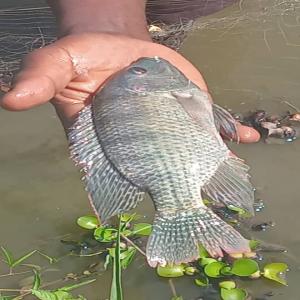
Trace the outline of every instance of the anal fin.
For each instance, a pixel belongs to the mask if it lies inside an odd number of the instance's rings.
[[[138,203],[144,199],[145,193],[126,179],[112,164],[106,157],[102,149],[95,130],[92,118],[91,106],[86,106],[80,113],[69,133],[70,149],[72,159],[80,166],[85,173],[84,179],[91,203],[95,211],[102,221],[104,221],[113,216],[135,208]]]

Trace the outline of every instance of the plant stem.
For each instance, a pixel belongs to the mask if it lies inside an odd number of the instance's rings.
[[[31,290],[27,290],[17,289],[4,289],[0,288],[0,292],[21,292],[22,291],[27,292],[31,292]]]
[[[175,286],[171,278],[170,280],[169,278],[168,282],[173,296],[176,297],[177,297],[177,294]]]
[[[116,241],[116,245],[114,249],[113,266],[113,271],[112,282],[111,287],[110,300],[123,300],[122,284],[121,281],[122,280],[121,276],[122,268],[121,270],[120,250],[120,243],[121,227],[122,223],[121,221],[121,217],[119,217],[119,222]]]
[[[287,101],[283,101],[284,103],[288,105],[288,106],[292,108],[297,112],[299,112],[300,110],[295,106],[289,102]]]
[[[99,251],[99,252],[88,254],[71,254],[71,256],[82,257],[90,257],[102,254],[104,251]]]
[[[29,271],[25,271],[16,273],[9,273],[0,275],[0,279],[2,277],[6,277],[11,276],[24,274],[33,272],[31,270],[27,270]]]
[[[139,252],[144,256],[146,256],[146,253],[141,249],[132,241],[128,238],[122,234],[121,233],[121,237],[134,247]]]

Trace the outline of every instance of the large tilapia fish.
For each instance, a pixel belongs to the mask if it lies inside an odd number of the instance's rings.
[[[71,153],[74,160],[84,168],[86,186],[93,208],[102,221],[134,208],[148,194],[152,198],[156,210],[152,233],[149,238],[146,251],[148,262],[152,266],[192,261],[198,257],[198,245],[202,244],[212,256],[222,256],[223,251],[230,253],[241,253],[249,251],[248,241],[241,236],[237,231],[221,219],[203,204],[201,190],[216,202],[227,206],[231,205],[253,213],[253,189],[249,181],[248,168],[243,161],[233,156],[219,135],[219,129],[230,135],[235,134],[235,122],[227,111],[210,102],[208,95],[191,82],[177,69],[164,59],[155,57],[141,59],[119,73],[100,90],[91,104],[82,110],[70,133]]]

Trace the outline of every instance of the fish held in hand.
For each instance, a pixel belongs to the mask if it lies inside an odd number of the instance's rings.
[[[253,215],[254,191],[249,180],[248,167],[243,161],[232,155],[220,136],[219,130],[232,137],[236,135],[235,121],[227,111],[211,102],[209,96],[190,81],[176,68],[165,60],[157,58],[142,58],[117,74],[98,93],[91,104],[81,111],[69,134],[71,156],[85,171],[85,183],[93,208],[102,221],[134,208],[148,194],[153,200],[156,212],[154,217],[153,230],[149,238],[146,251],[148,263],[152,266],[194,261],[198,256],[198,245],[202,244],[212,256],[223,256],[223,251],[230,253],[242,253],[250,251],[248,242],[232,227],[215,214],[203,204],[201,191],[206,193],[212,200],[219,204],[241,208]]]

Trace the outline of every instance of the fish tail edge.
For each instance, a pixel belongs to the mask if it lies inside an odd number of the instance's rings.
[[[198,248],[200,244],[214,257],[223,257],[223,251],[230,254],[239,253],[245,253],[250,251],[249,245],[249,241],[231,226],[221,219],[208,208],[203,206],[197,208],[185,211],[180,211],[172,213],[163,213],[159,212],[155,215],[152,233],[149,238],[147,245],[146,253],[148,262],[151,267],[155,267],[158,265],[177,264],[194,261],[199,257],[199,252]]]

